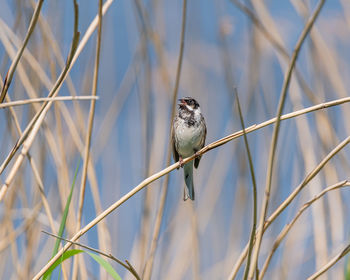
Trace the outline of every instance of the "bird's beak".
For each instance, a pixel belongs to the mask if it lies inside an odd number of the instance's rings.
[[[178,99],[179,102],[178,105],[184,105],[185,103],[184,99]]]

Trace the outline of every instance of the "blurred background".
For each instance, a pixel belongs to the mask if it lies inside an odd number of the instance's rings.
[[[96,108],[91,141],[91,164],[89,168],[82,219],[82,227],[146,178],[167,166],[173,97],[180,45],[183,1],[165,1],[151,0],[115,1],[107,0],[102,25],[101,55]],[[242,136],[205,154],[198,169],[194,171],[196,201],[183,201],[183,170],[176,170],[154,182],[127,201],[79,240],[83,244],[97,248],[122,260],[127,259],[144,279],[227,279],[249,239],[252,223],[252,181]],[[191,0],[187,4],[184,50],[178,97],[192,96],[199,102],[207,124],[207,144],[241,129],[233,89],[237,88],[245,125],[258,124],[275,116],[285,73],[295,45],[308,19],[319,2],[314,0],[222,1]],[[283,113],[288,113],[317,104],[346,97],[349,93],[350,55],[350,2],[346,0],[332,0],[325,3],[299,55],[288,92]],[[77,165],[80,165],[64,236],[70,239],[76,231],[84,149],[91,100],[56,101],[49,111],[30,150],[30,155],[36,163],[54,221],[54,231],[58,229]],[[50,259],[55,240],[40,231],[52,231],[32,168],[26,158],[0,205],[0,279],[27,279],[34,276]],[[329,192],[303,213],[274,254],[265,275],[265,279],[306,279],[342,250],[349,243],[349,190],[343,188]],[[350,134],[350,104],[341,105],[283,121],[278,141],[268,216],[274,211],[331,150]],[[10,100],[21,100],[47,96],[63,67],[71,45],[74,18],[73,1],[44,1],[38,22],[17,68],[8,92]],[[344,147],[300,193],[264,234],[259,260],[259,268],[263,265],[280,231],[292,220],[303,205],[328,186],[349,178],[349,147]],[[0,66],[1,84],[26,33],[36,2],[19,0],[0,0]],[[59,96],[91,95],[97,36],[96,29],[83,48],[59,92]],[[14,113],[23,131],[40,107],[36,104],[0,109],[0,159],[1,165],[19,138],[14,119]],[[263,200],[271,137],[274,128],[270,126],[248,134],[258,189],[258,211]],[[79,1],[79,30],[82,38],[97,14],[99,1]],[[78,279],[105,279],[109,278],[87,254],[78,268]],[[343,258],[324,275],[324,279],[346,279],[347,258]],[[72,261],[66,260],[65,275],[56,270],[54,277],[72,279]],[[135,279],[125,268],[110,261],[123,279]],[[19,152],[0,176],[1,185],[5,182]],[[237,273],[237,279],[242,279],[244,263]],[[151,248],[154,237],[158,242],[153,254]],[[160,223],[159,234],[155,234],[157,216]]]

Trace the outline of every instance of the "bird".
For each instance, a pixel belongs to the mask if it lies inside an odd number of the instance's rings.
[[[184,177],[186,186],[184,189],[184,202],[188,199],[194,200],[195,196],[193,180],[193,166],[197,169],[201,158],[200,154],[195,158],[194,163],[191,161],[183,165],[183,159],[197,153],[200,149],[204,148],[207,131],[206,123],[200,109],[199,103],[193,97],[185,97],[178,100],[178,110],[173,120],[172,129],[172,141],[173,157],[175,161],[180,163],[180,166],[184,168]]]

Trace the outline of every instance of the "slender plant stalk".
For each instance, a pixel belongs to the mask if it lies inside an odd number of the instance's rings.
[[[18,51],[14,60],[13,61],[7,74],[5,80],[2,90],[0,94],[0,103],[2,103],[5,97],[12,80],[14,74],[19,61],[28,42],[34,30],[36,24],[39,17],[42,5],[44,1],[45,0],[39,0],[35,9],[25,37],[21,47]]]
[[[77,229],[79,229],[81,224],[83,206],[84,202],[84,197],[86,185],[88,165],[90,152],[91,140],[95,110],[96,99],[92,99],[90,108],[88,124],[88,128],[85,141],[84,162],[83,169],[81,186],[80,190],[79,203],[77,225]],[[96,51],[94,72],[92,88],[92,96],[96,97],[97,92],[98,78],[99,67],[100,57],[101,41],[102,29],[102,0],[99,0],[98,21],[98,31],[97,36]]]
[[[28,218],[18,226],[14,231],[13,227],[12,229],[8,231],[9,233],[2,237],[2,238],[0,242],[0,253],[4,250],[9,246],[11,246],[20,235],[21,234],[26,231],[31,227],[32,227],[39,212],[42,207],[42,203],[40,202],[35,205],[34,205],[29,214],[30,214]]]
[[[85,194],[88,167],[89,161],[92,131],[95,112],[95,108],[96,100],[93,99],[91,102],[88,123],[88,129],[86,135],[85,141],[84,160],[82,178],[80,190],[78,211],[77,215],[77,219],[76,232],[80,229],[81,225]],[[98,83],[98,78],[100,59],[101,40],[102,32],[102,0],[99,0],[98,15],[98,27],[96,47],[96,51],[94,72],[92,88],[92,96],[96,96]],[[76,256],[74,259],[72,279],[77,279],[77,273],[79,256]]]
[[[35,178],[39,188],[40,194],[45,211],[52,231],[56,232],[50,207],[45,195],[44,190],[44,186],[39,173],[38,170],[36,163],[29,152],[28,151],[27,157],[29,161],[31,167],[33,171],[34,177]],[[23,134],[22,133],[18,119],[15,110],[10,105],[9,109],[14,121],[16,129],[19,135]],[[8,95],[6,95],[5,98],[7,102],[5,103],[0,104],[0,108],[4,105],[13,103]],[[0,78],[0,86],[3,86],[1,80]]]
[[[337,190],[337,189],[350,186],[349,181],[345,180],[338,183],[328,187],[316,196],[303,205],[299,210],[295,217],[294,217],[292,221],[285,225],[276,239],[268,256],[260,272],[259,279],[263,279],[271,260],[273,255],[276,251],[278,247],[284,239],[290,230],[298,219],[306,209],[330,191]]]
[[[151,23],[147,21],[148,17],[146,15],[147,11],[140,0],[134,1],[137,15],[139,20],[137,21],[140,34],[140,46],[135,53],[140,53],[139,57],[142,57],[144,65],[145,79],[144,84],[142,87],[140,98],[140,107],[142,118],[142,123],[141,125],[144,136],[144,141],[143,146],[145,151],[144,156],[145,161],[144,166],[144,173],[145,177],[150,176],[151,137],[150,133],[152,129],[150,117],[151,117],[151,107],[150,105],[152,81],[151,52],[149,44],[152,41],[147,30],[151,29],[153,27],[146,25]],[[139,263],[144,267],[149,238],[151,227],[151,215],[154,205],[151,196],[151,190],[147,188],[142,201],[142,216],[140,226],[140,235],[138,243],[139,257]]]
[[[166,176],[164,183],[156,218],[155,223],[154,229],[151,242],[150,250],[150,254],[145,266],[144,279],[149,280],[151,277],[155,254],[156,249],[159,236],[160,228],[163,217],[169,182],[169,176]],[[175,115],[177,101],[178,91],[180,81],[182,65],[184,49],[185,38],[186,22],[187,4],[187,0],[183,0],[182,19],[181,32],[180,39],[180,47],[178,61],[176,76],[175,84],[173,92],[172,108],[171,117],[171,123]],[[171,161],[171,154],[172,140],[170,136],[169,138],[168,150],[167,157],[167,165],[169,165]],[[172,125],[170,124],[170,135],[172,134]]]
[[[255,176],[254,167],[247,137],[244,127],[245,127],[244,122],[243,116],[241,110],[237,89],[235,89],[235,93],[236,101],[240,119],[241,125],[243,132],[244,141],[248,158],[249,166],[251,175],[253,191],[253,211],[252,224],[250,238],[249,242],[248,255],[247,262],[244,274],[244,278],[242,279],[246,280],[248,276],[249,269],[251,261],[251,255],[254,244],[254,240],[255,236],[257,219],[257,193],[256,180]]]
[[[56,97],[52,97],[34,98],[25,100],[21,100],[1,103],[0,105],[0,109],[11,107],[19,106],[28,104],[44,102],[49,101],[65,101],[84,100],[98,100],[99,96],[58,96]]]
[[[71,52],[73,55],[73,57],[68,59],[65,68],[68,64],[69,68],[64,71],[63,82],[66,77],[75,63],[77,59],[85,47],[87,43],[94,31],[98,25],[98,14],[91,23],[85,33],[81,40],[77,46],[74,45],[74,51],[72,52],[73,49],[71,47]],[[40,111],[36,115],[32,120],[23,133],[23,135],[17,142],[15,146],[7,157],[6,159],[0,167],[0,175],[13,157],[16,152],[23,143],[28,136],[29,132],[33,127],[34,124],[37,120],[46,103],[45,104]],[[102,11],[103,15],[107,12],[110,6],[115,0],[108,0],[104,3]],[[79,40],[80,36],[79,32],[77,32],[77,28],[74,27],[74,30],[76,30],[75,43],[77,44]],[[60,86],[59,87],[52,90],[51,92],[57,94],[59,90]],[[49,93],[49,97],[52,97]],[[56,87],[57,81],[55,85]],[[1,189],[0,192],[1,195]]]
[[[85,33],[82,37],[80,42],[77,48],[71,63],[71,65],[68,72],[69,72],[75,63],[81,53],[85,47],[88,41],[97,27],[98,27],[98,15],[96,15],[92,22],[90,24]],[[114,1],[115,0],[106,0],[102,8],[102,15],[104,16],[105,14],[108,10],[111,5]]]
[[[271,44],[282,57],[288,62],[290,61],[290,56],[287,50],[283,45],[283,44],[279,42],[263,24],[251,9],[238,0],[231,0],[231,2],[235,4],[237,8],[239,8],[242,12],[246,14],[254,25],[264,36]],[[297,78],[303,90],[309,99],[314,103],[319,103],[317,96],[313,93],[311,89],[306,82],[302,74],[296,65],[294,69]]]
[[[296,62],[298,55],[303,44],[312,27],[324,4],[325,0],[320,0],[316,9],[304,28],[302,33],[299,38],[293,53],[288,69],[285,75],[281,93],[277,113],[277,118],[273,133],[272,138],[269,155],[267,174],[266,181],[266,185],[261,210],[259,222],[259,228],[263,228],[263,224],[264,225],[269,203],[272,180],[272,176],[275,156],[280,126],[281,117],[283,110],[286,98],[288,88],[290,83],[292,72]],[[262,240],[263,231],[260,231],[257,236],[257,238],[254,253],[253,251],[252,261],[248,276],[249,280],[253,279],[256,268],[258,265],[258,260],[260,248]]]
[[[46,114],[53,102],[50,101],[44,104],[34,117],[23,133],[13,149],[0,168],[0,175],[22,143],[23,143],[23,146],[21,154],[18,157],[7,178],[5,182],[2,186],[0,192],[0,203],[6,193],[9,186],[13,182],[14,177],[22,163],[25,155],[27,154],[43,121]],[[66,65],[49,94],[48,97],[55,97],[58,93],[61,86],[67,74],[72,58],[77,46],[79,40],[78,23],[78,6],[75,1],[74,7],[75,11],[74,32],[71,49],[69,53]]]
[[[349,244],[337,255],[333,258],[325,265],[319,270],[315,273],[306,279],[308,280],[312,280],[316,279],[320,276],[327,271],[341,259],[345,256],[350,252],[350,244]]]
[[[331,159],[345,147],[350,143],[350,135],[340,143],[330,152],[323,159],[304,179],[299,185],[277,208],[270,216],[265,222],[263,227],[258,227],[256,235],[257,237],[262,228],[264,233],[266,230],[272,223],[284,210],[295,198],[310,181],[316,176],[329,161]],[[230,279],[234,279],[247,254],[248,248],[248,244],[243,251],[230,274]]]
[[[229,91],[234,87],[233,91],[234,93],[235,99],[237,106],[244,139],[245,146],[248,158],[249,166],[252,180],[253,190],[253,208],[252,225],[249,244],[248,257],[243,279],[245,280],[247,279],[250,265],[252,249],[254,244],[256,228],[257,218],[257,195],[256,182],[253,164],[249,146],[245,128],[244,121],[239,100],[237,89],[234,86],[233,79],[233,74],[228,47],[226,36],[225,32],[220,32],[220,37],[222,44],[222,62],[224,66],[225,70],[225,75],[226,81]]]
[[[44,233],[51,236],[56,238],[70,243],[74,245],[76,245],[89,250],[93,252],[97,253],[111,259],[112,260],[116,262],[128,270],[134,275],[137,280],[139,280],[141,279],[133,267],[130,263],[126,261],[126,264],[122,262],[122,261],[115,257],[111,254],[104,253],[104,252],[78,242],[73,242],[60,236],[50,233],[46,231],[41,231]]]

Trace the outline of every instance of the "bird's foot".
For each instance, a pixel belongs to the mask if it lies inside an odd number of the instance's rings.
[[[183,159],[182,157],[179,157],[179,163],[181,168],[184,166]]]
[[[195,158],[199,159],[201,156],[202,155],[197,152],[199,151],[195,152]]]

